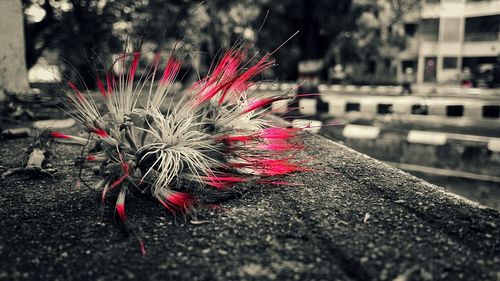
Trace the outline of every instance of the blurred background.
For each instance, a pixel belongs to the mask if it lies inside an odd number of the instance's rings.
[[[272,75],[282,81],[296,81],[298,77],[298,63],[302,60],[318,59],[322,64],[320,78],[326,81],[378,84],[397,83],[401,70],[401,59],[397,54],[411,44],[414,36],[420,8],[420,0],[362,1],[357,0],[321,1],[290,0],[280,1],[260,0],[254,1],[242,0],[226,1],[214,0],[204,2],[185,0],[172,1],[152,0],[137,1],[99,0],[52,1],[48,0],[23,0],[25,19],[27,67],[31,69],[39,64],[57,64],[57,56],[65,57],[82,74],[88,66],[88,57],[94,53],[119,53],[127,37],[140,36],[145,43],[156,44],[180,39],[193,45],[193,49],[205,54],[197,66],[202,69],[209,65],[221,47],[227,47],[241,38],[254,43],[257,48],[267,52],[279,46],[297,31],[301,31],[297,37],[286,44],[274,55],[279,63]],[[411,58],[404,60],[404,66],[412,67]],[[257,36],[258,27],[264,25]],[[32,77],[35,81],[36,74],[32,71]],[[426,34],[434,31],[425,29]]]
[[[154,0],[133,1],[129,0],[23,0],[26,52],[26,62],[33,81],[44,79],[37,71],[41,65],[53,65],[58,63],[58,57],[67,58],[80,73],[90,67],[88,61],[93,54],[119,53],[127,38],[138,36],[151,49],[178,39],[192,45],[192,49],[203,54],[201,61],[191,62],[201,69],[206,68],[212,61],[221,47],[228,47],[240,38],[255,44],[256,48],[266,52],[273,50],[284,42],[297,31],[301,31],[298,36],[286,44],[274,55],[279,63],[272,75],[282,81],[297,81],[299,61],[316,60],[320,64],[319,77],[324,82],[372,85],[396,85],[408,80],[418,83],[434,83],[473,87],[479,86],[491,88],[500,85],[499,76],[500,51],[497,46],[500,14],[497,1],[489,0],[353,0],[323,1],[287,0],[281,1],[259,0],[254,1],[242,0],[225,1],[213,0],[204,2],[185,0],[170,1]]]
[[[274,105],[275,110],[291,120],[319,122],[321,134],[342,142],[353,148],[476,201],[500,209],[500,88],[500,0],[281,0],[210,0],[205,2],[185,0],[23,0],[18,14],[14,9],[3,11],[12,20],[22,20],[25,34],[0,25],[23,41],[26,69],[31,88],[48,89],[47,85],[61,82],[65,78],[76,80],[77,74],[89,88],[94,87],[95,69],[112,63],[113,56],[120,53],[128,40],[141,40],[143,52],[161,50],[167,54],[178,41],[189,53],[183,65],[185,81],[193,81],[197,71],[204,75],[222,50],[241,40],[251,43],[262,55],[282,46],[274,55],[278,65],[262,77],[264,82],[254,89],[266,95],[291,89],[298,92],[321,93],[319,97],[295,100],[289,104]],[[299,109],[290,112],[283,108],[298,105]],[[13,86],[12,91],[24,88],[21,82]],[[0,64],[18,65],[0,60]],[[298,30],[297,35],[287,41]]]

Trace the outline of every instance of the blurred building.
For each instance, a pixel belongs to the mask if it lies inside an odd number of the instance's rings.
[[[443,83],[459,81],[471,73],[476,79],[486,72],[492,72],[497,67],[500,53],[500,0],[423,0],[420,8],[407,14],[404,25],[405,32],[408,37],[406,48],[398,55],[398,81],[402,80],[406,70],[410,68],[414,70],[416,82],[421,83],[432,82]]]

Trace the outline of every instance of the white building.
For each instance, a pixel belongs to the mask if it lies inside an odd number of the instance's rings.
[[[401,76],[405,69],[409,67],[416,69],[416,81],[420,83],[433,82],[443,83],[459,80],[459,74],[466,68],[474,71],[483,65],[496,63],[500,53],[500,0],[428,0],[423,2],[417,17],[406,21],[405,30],[410,39],[407,48],[399,56],[400,66],[399,64],[398,79],[401,80]]]

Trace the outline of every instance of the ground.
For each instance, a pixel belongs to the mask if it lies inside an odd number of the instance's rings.
[[[316,171],[291,176],[287,180],[301,185],[285,186],[245,186],[249,190],[240,198],[222,203],[222,208],[204,208],[193,217],[172,217],[148,196],[134,196],[127,199],[128,217],[139,229],[146,244],[147,255],[142,256],[137,243],[114,226],[112,205],[107,205],[101,219],[100,192],[76,184],[78,169],[72,164],[81,151],[78,146],[56,145],[52,162],[58,171],[53,178],[29,179],[18,176],[0,180],[0,280],[310,280],[392,280],[397,277],[401,280],[498,280],[500,273],[500,213],[457,197],[419,179],[319,136],[310,136],[306,142],[312,150],[302,155]],[[22,151],[32,139],[2,140],[0,165],[7,168],[21,165]],[[84,173],[85,180],[94,181],[92,173]],[[69,130],[75,133],[80,129],[76,127]]]

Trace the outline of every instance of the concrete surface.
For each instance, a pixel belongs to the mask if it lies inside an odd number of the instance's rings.
[[[465,200],[401,171],[319,136],[312,136],[306,141],[312,150],[304,156],[317,171],[292,176],[286,179],[302,185],[292,186],[252,186],[241,198],[225,202],[222,209],[203,209],[193,218],[172,218],[153,200],[139,196],[127,199],[128,216],[140,229],[146,243],[147,255],[142,257],[136,243],[112,225],[112,206],[107,206],[103,221],[99,219],[99,192],[75,185],[76,167],[70,166],[79,149],[61,145],[56,149],[59,156],[52,160],[59,173],[54,180],[12,178],[0,181],[0,280],[309,280],[497,280],[500,276],[500,213]],[[0,143],[1,166],[16,166],[19,153],[29,140],[8,140]]]

